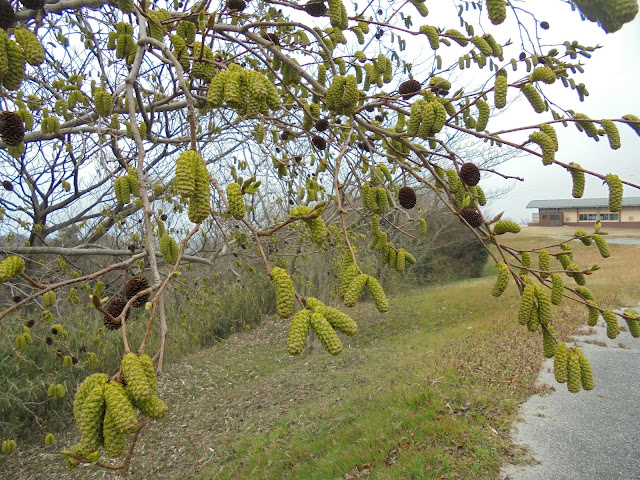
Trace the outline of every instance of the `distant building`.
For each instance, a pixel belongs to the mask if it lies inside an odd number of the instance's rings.
[[[604,227],[633,228],[640,228],[640,197],[624,197],[621,210],[617,213],[609,212],[608,198],[591,198],[547,200],[534,200],[528,203],[527,208],[537,208],[539,212],[533,213],[531,226],[589,226],[599,219]]]

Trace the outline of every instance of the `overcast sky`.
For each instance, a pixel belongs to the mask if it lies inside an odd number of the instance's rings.
[[[640,16],[616,33],[606,34],[597,24],[587,21],[582,22],[577,12],[572,12],[569,6],[556,0],[538,0],[522,3],[540,13],[538,18],[548,20],[551,29],[541,33],[546,44],[577,40],[584,46],[602,45],[585,64],[585,71],[576,82],[585,84],[590,94],[581,104],[578,99],[576,92],[565,88],[558,82],[550,87],[544,85],[543,90],[549,94],[552,100],[563,107],[587,114],[592,118],[619,118],[625,114],[630,113],[640,116],[640,96],[638,86],[640,67],[638,48],[640,44]],[[630,181],[640,182],[640,138],[627,126],[619,125],[622,147],[615,151],[611,150],[605,136],[597,143],[571,125],[566,128],[556,125],[561,150],[555,156],[562,162],[577,162],[585,168],[604,173],[613,172]],[[571,178],[566,170],[558,166],[543,167],[539,158],[527,156],[512,160],[500,169],[505,173],[525,178],[525,182],[506,182],[514,186],[509,194],[491,204],[489,210],[493,212],[505,211],[505,215],[514,219],[531,219],[531,214],[538,210],[525,208],[529,200],[542,199],[571,198]],[[540,123],[544,119],[551,119],[551,113],[535,114],[525,99],[521,98],[521,102],[511,107],[511,111],[489,123],[490,132],[508,126],[508,122],[515,120],[515,125]],[[607,187],[597,180],[588,178],[584,197],[608,197]],[[486,178],[483,183],[485,189],[498,188],[506,185],[504,180],[496,178]],[[625,196],[640,196],[640,192],[625,187]],[[519,35],[512,27],[513,39],[519,44]],[[504,57],[508,59],[518,54],[513,53]]]

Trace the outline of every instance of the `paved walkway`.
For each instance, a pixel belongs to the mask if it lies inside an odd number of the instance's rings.
[[[514,434],[514,443],[530,446],[532,455],[540,464],[522,467],[510,465],[503,468],[502,477],[506,480],[640,480],[640,339],[633,339],[629,332],[622,332],[615,341],[608,339],[602,318],[596,328],[596,334],[576,338],[593,368],[596,387],[592,392],[569,393],[565,384],[557,384],[553,377],[552,360],[545,362],[539,381],[555,386],[556,391],[544,396],[534,395],[523,405],[521,411],[523,421],[517,425],[517,430]],[[595,341],[606,342],[606,347],[588,343]],[[621,319],[621,326],[627,324]]]

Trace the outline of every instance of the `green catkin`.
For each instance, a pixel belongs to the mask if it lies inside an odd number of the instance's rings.
[[[556,343],[552,335],[555,333],[551,326],[546,326],[541,329],[543,337],[543,353],[546,358],[552,358],[556,353]]]
[[[354,335],[358,329],[356,322],[347,314],[337,309],[323,305],[319,307],[319,311],[332,326],[347,335]]]
[[[614,122],[610,120],[602,120],[601,124],[607,135],[609,141],[610,147],[614,150],[618,150],[621,146],[620,135],[618,130]]]
[[[495,39],[491,34],[484,34],[483,39],[490,45],[492,52],[491,56],[496,57],[502,60],[503,54],[503,47]]]
[[[351,307],[355,306],[360,297],[365,284],[366,284],[368,279],[368,275],[364,274],[359,274],[351,283],[345,293],[344,298],[344,306]]]
[[[533,285],[527,285],[524,289],[521,298],[518,314],[518,322],[522,325],[526,325],[529,320],[531,313],[531,309],[534,305],[535,293],[535,289]]]
[[[546,110],[546,106],[544,100],[540,94],[534,86],[529,83],[522,85],[521,90],[533,108],[536,113],[541,113]]]
[[[606,310],[601,313],[606,323],[607,330],[607,334],[608,338],[613,339],[617,337],[620,332],[617,316],[612,310]]]
[[[509,277],[509,269],[505,262],[501,262],[496,265],[498,275],[497,279],[493,287],[491,292],[494,297],[499,297],[506,289],[508,285]]]
[[[593,372],[590,364],[588,360],[584,354],[580,349],[576,348],[575,350],[577,354],[580,366],[581,376],[581,380],[582,388],[587,391],[593,390],[595,386],[593,376]]]
[[[528,331],[533,332],[537,332],[540,326],[539,315],[538,305],[534,301],[534,304],[530,312],[530,316],[527,323],[527,327]]]
[[[400,272],[404,272],[406,267],[406,252],[403,248],[399,248],[397,252],[396,265],[396,269]]]
[[[476,103],[479,113],[475,129],[480,132],[484,131],[487,127],[490,116],[490,108],[488,104],[482,100],[478,100]]]
[[[540,125],[540,130],[544,133],[546,134],[552,139],[554,147],[554,151],[558,151],[559,147],[559,145],[556,131],[555,131],[554,127],[549,124],[544,123]]]
[[[145,354],[141,354],[138,358],[139,363],[146,377],[150,387],[153,395],[157,395],[158,391],[157,384],[155,369],[153,362],[149,355]]]
[[[311,313],[308,309],[304,309],[295,314],[292,319],[289,327],[287,339],[287,350],[289,354],[294,355],[300,354],[303,351],[306,339],[308,335]]]
[[[585,185],[585,175],[583,171],[576,169],[581,167],[579,164],[573,162],[569,164],[569,171],[572,177],[572,185],[573,183],[572,192],[572,196],[575,198],[580,198],[583,196]]]
[[[555,83],[557,77],[556,76],[555,72],[546,66],[540,66],[535,68],[529,78],[532,82],[541,81],[547,84],[551,84]]]
[[[106,403],[106,415],[112,415],[114,424],[119,432],[125,434],[134,432],[137,428],[138,421],[137,416],[131,403],[125,392],[125,388],[118,382],[108,382],[104,388],[104,395]]]
[[[122,372],[127,383],[127,387],[126,388],[136,402],[143,402],[149,399],[153,394],[152,388],[148,381],[143,367],[135,353],[129,353],[123,357],[122,364]]]
[[[227,197],[229,204],[229,209],[231,214],[235,219],[240,220],[244,218],[246,211],[246,209],[242,194],[242,187],[238,183],[232,182],[227,187],[226,191]]]
[[[196,172],[194,186],[194,192],[189,201],[188,212],[188,217],[191,222],[198,224],[200,224],[206,220],[210,213],[210,186],[208,172],[204,161],[201,157],[196,160]]]
[[[295,292],[292,280],[287,271],[279,267],[274,267],[272,270],[271,275],[276,292],[277,309],[276,310],[279,317],[284,318],[288,318],[293,315],[295,296]]]
[[[316,333],[322,344],[330,354],[335,356],[342,352],[343,347],[335,331],[328,321],[324,318],[322,314],[318,312],[313,312],[310,317],[310,324]]]
[[[420,218],[419,220],[420,226],[420,234],[422,235],[426,235],[427,231],[427,224],[425,219],[424,218]]]
[[[0,283],[6,282],[12,279],[16,275],[23,273],[26,267],[25,261],[21,258],[16,256],[9,256],[0,262]]]
[[[343,269],[340,275],[340,283],[339,290],[341,298],[344,298],[351,284],[356,277],[360,274],[360,270],[357,264],[352,264]]]
[[[573,393],[577,393],[581,390],[582,377],[579,357],[574,348],[569,351],[568,361],[567,376],[567,384],[569,392]]]
[[[552,285],[551,296],[551,303],[554,305],[560,305],[562,300],[564,287],[561,276],[554,272],[551,276]]]
[[[439,33],[437,28],[427,25],[425,25],[420,27],[419,31],[427,36],[430,45],[433,50],[437,50],[439,47]]]
[[[609,208],[610,212],[620,212],[622,204],[623,194],[623,186],[622,182],[617,175],[613,174],[609,174],[605,176],[605,181],[608,185],[609,189]]]
[[[550,136],[545,133],[541,131],[537,131],[530,134],[529,139],[531,142],[535,143],[541,147],[542,151],[542,157],[543,165],[547,166],[553,164],[555,159],[555,144],[553,140]]]
[[[389,303],[385,293],[382,287],[375,277],[368,276],[367,281],[367,285],[372,296],[374,300],[376,307],[380,313],[386,313],[389,309]]]
[[[586,246],[591,246],[592,242],[591,239],[587,233],[587,232],[581,229],[579,229],[575,231],[574,235]]]
[[[483,38],[479,36],[471,36],[470,40],[480,51],[485,57],[493,56],[493,50],[487,41]]]
[[[540,284],[536,284],[535,289],[535,296],[537,300],[538,306],[538,310],[539,320],[540,324],[545,325],[549,325],[551,318],[551,304],[549,294],[546,288]]]
[[[608,258],[610,255],[610,250],[605,238],[599,234],[594,234],[590,237],[595,243],[600,253],[603,258]]]
[[[515,233],[513,234],[519,233],[521,229],[519,225],[512,221],[504,220],[500,220],[494,225],[493,232],[496,235],[501,235],[505,233]]]
[[[624,312],[626,316],[625,319],[629,330],[633,338],[637,338],[640,337],[640,316],[634,309],[628,309]]]
[[[587,324],[592,327],[596,325],[598,321],[600,313],[597,307],[596,309],[596,304],[594,300],[587,300],[588,311],[588,315]]]
[[[482,206],[486,205],[487,201],[486,196],[483,190],[480,186],[481,185],[476,185],[474,188],[474,194],[479,205]]]
[[[556,350],[554,358],[554,372],[555,380],[559,383],[563,383],[567,382],[568,378],[569,349],[565,343],[560,343],[556,345]]]
[[[187,150],[180,155],[176,162],[175,178],[175,182],[178,193],[183,199],[187,199],[193,195],[195,188],[196,165],[199,158],[201,158],[199,153],[193,150]]]
[[[126,444],[126,436],[118,431],[113,415],[107,415],[104,420],[103,432],[104,440],[105,454],[112,458],[117,458],[123,455]]]
[[[627,123],[636,133],[636,134],[640,136],[640,118],[636,116],[631,114],[628,114],[621,117],[628,122],[634,122],[632,123]]]
[[[550,269],[550,257],[548,251],[545,249],[541,249],[538,253],[538,260],[539,270],[541,270],[540,274],[543,278],[547,278],[549,274],[547,273]]]
[[[488,15],[491,23],[495,25],[499,25],[503,23],[506,18],[506,0],[486,0],[486,6]]]
[[[521,266],[524,267],[530,268],[531,266],[531,257],[530,253],[525,251],[521,253]],[[528,270],[526,269],[521,269],[520,272],[520,276],[524,276],[528,275]]]
[[[574,122],[579,131],[584,130],[587,135],[592,138],[598,140],[599,138],[598,130],[595,124],[586,114],[580,113],[575,113],[573,118],[583,120],[579,122]]]
[[[497,75],[496,78],[494,88],[494,106],[499,109],[505,108],[507,101],[508,82],[506,77],[502,75]]]

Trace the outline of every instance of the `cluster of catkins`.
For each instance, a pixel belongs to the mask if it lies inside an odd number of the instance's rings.
[[[117,202],[121,205],[125,205],[131,202],[131,195],[136,197],[140,195],[140,189],[135,169],[129,167],[125,176],[117,177],[114,183],[114,189]]]
[[[200,154],[193,150],[187,150],[180,155],[176,162],[175,179],[175,183],[178,193],[183,200],[189,200],[188,216],[190,221],[197,224],[201,223],[210,215],[210,180],[206,165]]]
[[[24,272],[25,268],[25,263],[23,259],[19,257],[15,256],[10,256],[0,261],[0,284],[8,281],[16,275]]]
[[[281,104],[280,96],[272,82],[260,72],[243,69],[238,65],[232,63],[228,70],[224,70],[213,77],[207,93],[207,102],[212,107],[219,107],[224,104],[236,110],[239,115],[248,118],[254,118],[261,114],[268,114],[270,110],[277,110]]]
[[[380,228],[378,216],[374,215],[371,218],[371,243],[370,247],[380,252],[382,263],[386,264],[400,272],[404,272],[407,263],[413,265],[416,263],[415,257],[404,249],[395,247],[393,243],[389,242],[387,233]],[[345,257],[345,262],[352,257],[349,255]]]
[[[320,301],[312,297],[306,297],[306,307],[295,314],[290,325],[287,338],[287,351],[293,355],[302,353],[310,326],[315,331],[322,344],[331,355],[337,355],[342,352],[343,346],[336,333],[336,329],[347,335],[354,335],[358,328],[356,322],[346,314],[337,309],[325,305]]]
[[[345,306],[350,307],[355,306],[361,295],[366,284],[378,310],[382,313],[389,311],[389,303],[382,287],[375,277],[362,273],[358,265],[354,263],[350,252],[346,252],[339,276],[340,285],[339,292]]]
[[[4,30],[0,28],[0,81],[5,89],[14,91],[18,90],[25,76],[25,63],[35,66],[39,66],[45,59],[43,46],[33,32],[25,28],[17,28],[14,30]],[[9,37],[13,32],[13,38]]]
[[[309,218],[302,219],[309,229],[311,240],[319,246],[323,245],[327,236],[327,228],[321,216],[323,208],[317,208]],[[304,205],[300,205],[293,208],[290,213],[290,217],[294,218],[305,215],[309,215],[312,211],[311,207]]]
[[[91,462],[98,459],[102,445],[108,457],[117,458],[123,454],[126,443],[126,435],[137,431],[139,422],[136,409],[154,419],[163,419],[167,412],[167,405],[157,395],[157,385],[154,367],[149,356],[129,353],[122,359],[122,373],[126,387],[118,381],[108,381],[107,374],[92,374],[81,383],[74,398],[73,409],[76,425],[82,435],[82,440],[68,451],[62,453],[67,459],[80,455]]]

